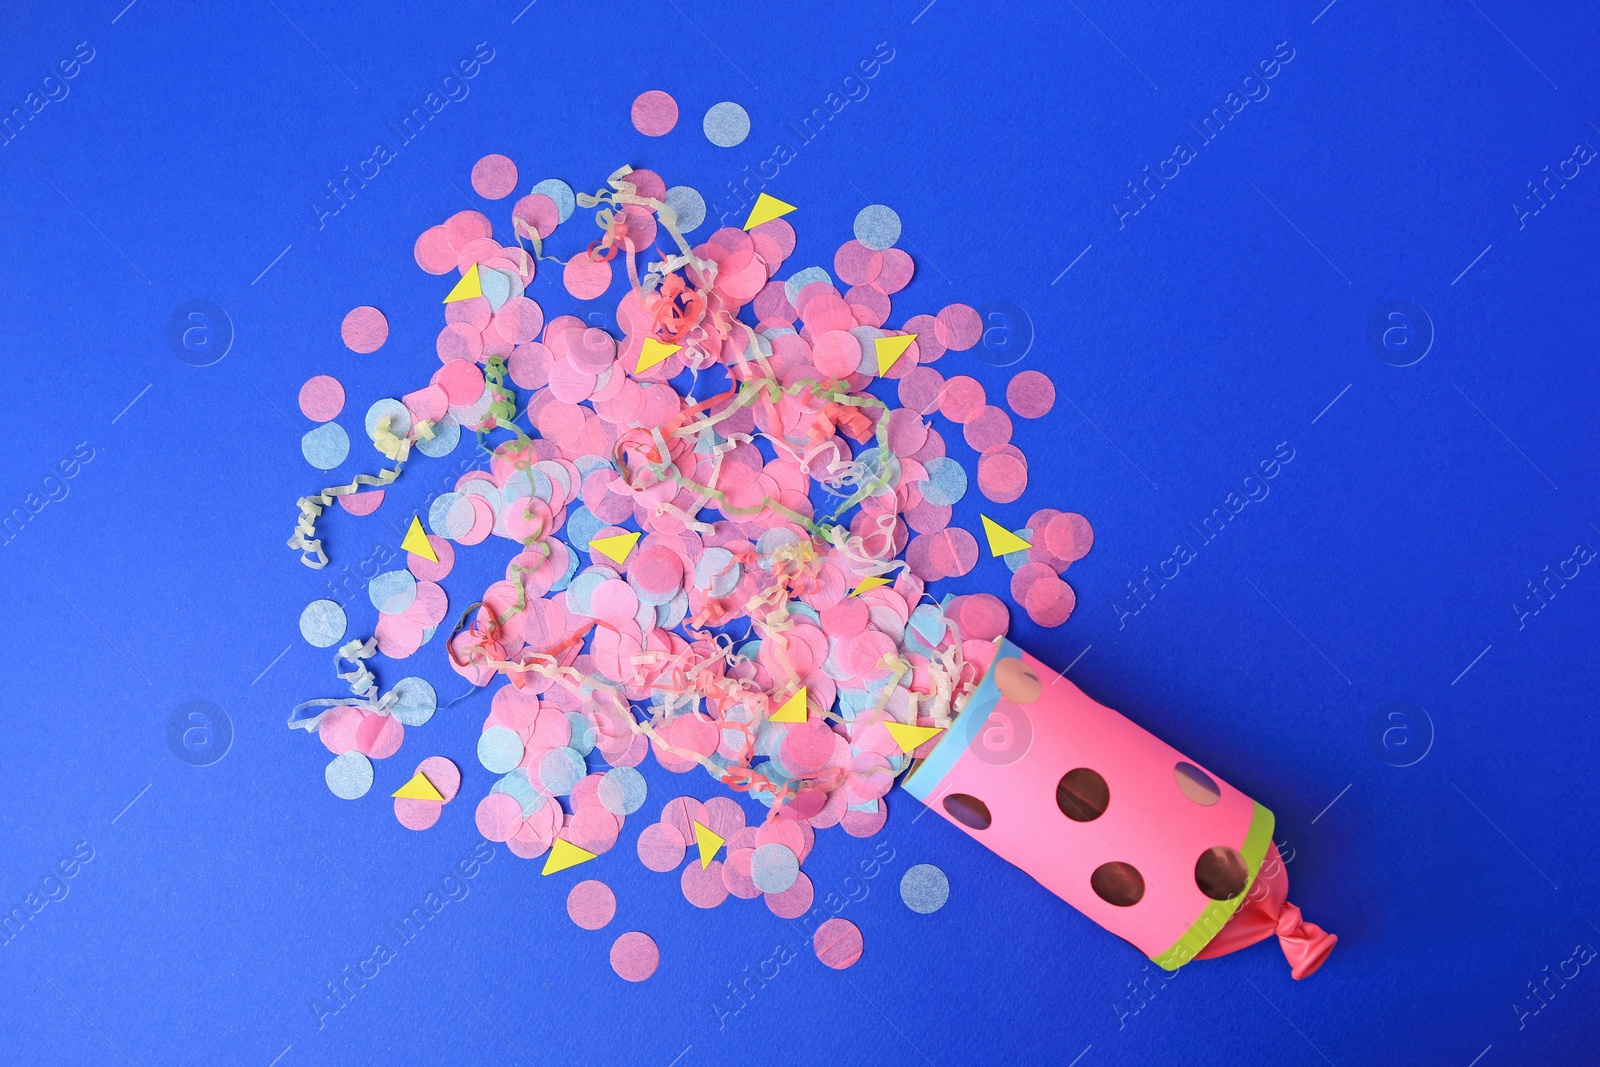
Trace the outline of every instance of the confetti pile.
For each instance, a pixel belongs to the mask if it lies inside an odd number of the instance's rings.
[[[441,366],[421,389],[370,405],[362,428],[389,466],[303,499],[292,545],[310,567],[326,565],[316,520],[334,500],[356,515],[372,513],[415,450],[435,458],[456,449],[463,429],[475,433],[488,461],[433,500],[405,540],[406,567],[377,574],[367,590],[380,615],[372,638],[342,644],[335,665],[353,696],[303,703],[289,723],[316,733],[333,753],[327,783],[338,797],[359,798],[372,784],[371,760],[391,756],[438,705],[431,685],[410,677],[383,694],[367,660],[411,657],[445,624],[455,548],[501,537],[517,545],[501,579],[483,590],[445,640],[452,667],[475,686],[496,685],[476,755],[497,780],[475,809],[478,830],[525,859],[548,855],[546,874],[606,853],[647,796],[638,766],[649,752],[670,772],[704,771],[771,809],[758,828],[732,798],[675,798],[638,838],[638,858],[653,871],[674,871],[698,847],[679,879],[686,899],[701,908],[760,895],[775,914],[796,918],[812,906],[812,885],[800,867],[825,827],[870,837],[887,819],[886,793],[916,755],[931,748],[987,665],[1011,612],[994,594],[930,597],[929,584],[970,573],[981,555],[978,537],[949,523],[970,479],[932,417],[961,428],[980,494],[999,506],[1019,501],[1029,485],[1028,458],[1011,443],[1012,417],[1043,418],[1055,402],[1050,377],[1027,369],[1009,381],[1003,410],[970,375],[944,376],[931,364],[980,342],[984,322],[964,303],[892,322],[892,299],[914,276],[896,212],[880,204],[863,209],[832,265],[782,272],[797,243],[788,204],[762,193],[745,228],[724,228],[691,245],[706,210],[700,194],[624,166],[591,196],[546,179],[511,205],[504,246],[484,213],[464,210],[417,237],[414,259],[430,275],[454,275],[436,345]],[[1062,574],[1094,540],[1083,516],[1045,507],[1018,529],[984,515],[984,541],[1012,570],[1011,597],[1039,625],[1060,626],[1076,601]],[[301,388],[307,462],[331,471],[348,457],[342,384],[321,374]],[[395,797],[396,816],[411,829],[430,827],[461,784],[455,765],[433,756]],[[567,314],[549,320],[529,291],[554,268],[561,287],[580,301],[617,291],[618,336]],[[592,930],[609,923],[616,901],[603,883],[581,882],[567,904],[575,922]],[[345,612],[333,601],[314,601],[300,622],[309,643],[330,648],[345,638]],[[492,154],[473,167],[472,186],[485,199],[509,198],[519,183],[514,161]],[[677,124],[677,102],[659,91],[640,96],[630,117],[641,134],[663,137]],[[341,333],[351,350],[369,354],[385,344],[389,324],[375,307],[347,315]],[[660,958],[650,937],[632,931],[611,952],[619,974],[642,981]],[[818,956],[847,967],[862,953],[859,930],[839,919],[818,930]],[[713,143],[741,141],[750,121],[741,107],[717,104],[702,125]],[[546,248],[579,208],[593,209],[597,232],[559,261]],[[949,887],[936,867],[903,893],[918,912],[940,907]],[[868,388],[890,378],[897,407]]]

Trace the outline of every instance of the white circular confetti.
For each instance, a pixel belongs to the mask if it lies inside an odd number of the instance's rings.
[[[347,630],[347,617],[341,605],[331,600],[319,599],[307,605],[300,618],[300,630],[305,640],[314,647],[322,648],[331,647],[342,639]]]
[[[349,437],[343,427],[334,422],[328,422],[309,431],[303,436],[301,446],[303,456],[313,466],[320,470],[330,470],[340,465],[348,455],[350,446]]]
[[[615,767],[605,773],[598,786],[598,796],[605,809],[620,817],[633,814],[642,807],[647,796],[647,784],[642,774],[633,767]]]
[[[703,223],[706,215],[706,204],[701,194],[691,187],[679,185],[668,189],[665,196],[665,204],[676,213],[680,232],[687,233],[696,229]]]
[[[355,800],[363,796],[371,789],[374,779],[373,767],[368,757],[357,751],[352,750],[335,757],[325,768],[325,780],[331,792],[340,799]]]
[[[398,400],[391,398],[385,398],[377,401],[371,406],[366,414],[364,422],[365,431],[370,438],[376,439],[376,431],[379,421],[384,418],[389,418],[388,431],[394,435],[403,438],[411,431],[411,412]]]
[[[482,732],[478,742],[477,753],[481,764],[492,773],[503,775],[515,769],[523,758],[524,748],[521,738],[515,731],[503,726],[493,726]]]
[[[570,747],[561,747],[550,750],[542,759],[539,768],[541,783],[552,794],[567,795],[585,775],[586,767],[583,757]]]
[[[862,245],[874,251],[883,251],[894,246],[901,234],[901,222],[897,213],[886,205],[874,204],[862,209],[855,218],[853,228],[855,237]]]
[[[915,865],[906,871],[901,880],[900,891],[904,903],[912,910],[921,914],[931,914],[944,906],[949,896],[949,883],[944,871],[935,865],[923,863]]]
[[[420,726],[429,721],[437,709],[437,695],[432,685],[423,678],[413,676],[401,679],[392,690],[395,700],[389,710],[396,720],[406,726]]]
[[[756,848],[751,858],[751,879],[757,888],[766,893],[781,893],[790,888],[797,879],[799,868],[798,858],[790,848],[780,843],[767,843]]]
[[[455,492],[447,492],[436,498],[429,509],[429,526],[436,535],[452,540],[457,540],[471,531],[471,505],[460,509],[456,505],[466,502],[464,495]]]
[[[750,131],[750,117],[743,107],[733,102],[722,102],[712,106],[706,113],[703,122],[703,133],[712,143],[720,147],[733,147],[743,143]]]

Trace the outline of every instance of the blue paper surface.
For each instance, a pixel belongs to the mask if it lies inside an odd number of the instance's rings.
[[[207,7],[116,0],[5,17],[0,75],[0,334],[11,419],[0,462],[5,716],[0,1048],[14,1062],[80,1064],[722,1063],[737,1057],[803,1063],[1306,1064],[1587,1062],[1600,1026],[1600,981],[1581,960],[1600,947],[1595,622],[1600,596],[1596,363],[1600,16],[1581,5],[1331,3],[979,5],[953,0],[814,5],[477,3],[444,9],[286,0]],[[1342,941],[1324,970],[1299,984],[1269,944],[1170,977],[896,789],[877,839],[823,833],[805,867],[825,905],[862,928],[866,954],[846,973],[818,964],[801,929],[744,900],[702,913],[633,857],[633,840],[671,796],[719,792],[708,778],[645,768],[652,794],[613,852],[580,870],[617,890],[618,919],[590,934],[563,913],[572,875],[550,877],[478,837],[471,809],[494,780],[472,757],[489,695],[465,698],[438,639],[384,678],[426,676],[443,705],[354,804],[327,792],[322,745],[283,724],[295,703],[340,692],[329,659],[297,630],[307,602],[334,598],[364,635],[375,619],[365,594],[425,497],[451,487],[471,446],[413,464],[374,517],[327,516],[328,570],[312,573],[286,547],[298,497],[326,483],[302,458],[298,386],[320,372],[345,383],[347,428],[377,399],[417,387],[433,372],[442,287],[411,259],[416,234],[467,206],[507,219],[470,190],[470,166],[491,151],[518,162],[520,192],[552,176],[587,190],[624,162],[691,186],[736,226],[757,186],[797,206],[794,269],[830,263],[865,203],[893,206],[918,271],[895,316],[966,301],[985,313],[983,345],[938,363],[999,393],[1016,369],[1045,369],[1060,395],[1048,419],[1016,422],[1033,480],[1008,519],[1051,505],[1087,515],[1097,544],[1067,575],[1080,601],[1065,627],[1040,631],[1014,609],[1014,640],[1274,810],[1295,902]],[[462,766],[462,795],[425,834],[400,828],[386,798],[435,752]],[[607,966],[613,936],[644,929],[663,953],[655,978],[630,986]],[[899,876],[925,861],[949,874],[949,903],[922,916],[900,902]],[[678,98],[679,128],[657,141],[629,126],[631,100],[656,87]],[[362,303],[389,316],[389,343],[367,356],[340,344],[339,320]],[[507,549],[459,551],[452,611],[501,573]],[[718,149],[699,130],[706,108],[726,99],[749,111],[749,140]],[[580,307],[543,286],[545,309],[614,322],[615,295]],[[951,589],[1004,593],[1008,571],[988,558]],[[955,522],[978,528],[975,486]]]

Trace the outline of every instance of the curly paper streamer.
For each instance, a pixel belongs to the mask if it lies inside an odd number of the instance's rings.
[[[299,498],[297,502],[300,512],[294,533],[286,543],[288,547],[301,551],[301,563],[313,569],[322,569],[330,561],[315,533],[316,520],[337,497],[357,493],[362,486],[385,487],[397,479],[409,454],[413,441],[433,438],[433,422],[420,419],[406,439],[398,438],[389,431],[390,419],[386,416],[378,421],[374,432],[375,444],[382,453],[395,462],[394,468],[380,469],[377,476],[358,474],[349,484],[327,488],[312,496]]]
[[[297,504],[301,512],[294,534],[286,543],[289,548],[301,550],[301,562],[312,569],[322,569],[330,561],[322,548],[321,541],[315,537],[315,521],[337,497],[358,492],[362,486],[382,487],[391,484],[399,475],[402,466],[398,463],[393,469],[381,469],[377,476],[359,474],[347,485],[330,487],[313,496],[299,498]]]
[[[372,695],[377,689],[377,679],[365,662],[376,653],[377,641],[374,637],[366,640],[353,639],[338,649],[333,658],[336,677],[348,682],[353,698],[319,698],[300,703],[292,709],[287,724],[290,729],[302,729],[315,733],[325,712],[319,712],[313,716],[300,716],[304,709],[315,707],[354,706],[386,716],[398,697],[391,691],[375,699]],[[354,668],[346,672],[339,669],[342,662],[349,662]]]

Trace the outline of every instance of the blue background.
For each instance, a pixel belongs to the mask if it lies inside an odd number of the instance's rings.
[[[476,3],[424,14],[403,4],[113,2],[5,11],[0,105],[9,112],[82,40],[95,57],[0,153],[0,329],[8,404],[0,508],[9,513],[83,442],[95,455],[3,548],[3,908],[10,910],[80,841],[95,857],[0,952],[0,1053],[19,1062],[88,1064],[793,1063],[1549,1063],[1592,1057],[1600,982],[1587,966],[1538,1011],[1527,984],[1600,938],[1596,838],[1597,567],[1585,566],[1536,614],[1517,617],[1527,584],[1599,540],[1595,251],[1600,179],[1592,163],[1521,225],[1512,203],[1581,141],[1600,146],[1600,22],[1592,8],[1480,0],[1422,3],[1010,4],[950,0],[820,5]],[[342,1010],[319,1021],[307,1005],[474,850],[473,803],[490,783],[471,755],[489,696],[471,695],[418,730],[363,803],[340,803],[322,785],[323,747],[282,723],[298,700],[333,694],[326,655],[301,641],[295,620],[328,578],[385,546],[456,461],[417,460],[373,519],[329,518],[330,571],[314,575],[285,546],[297,497],[325,481],[299,457],[298,385],[316,372],[345,382],[347,426],[373,401],[420,385],[434,367],[440,284],[412,262],[415,235],[467,205],[506,217],[470,192],[470,164],[490,151],[582,190],[625,161],[716,195],[782,140],[797,152],[769,189],[799,206],[793,268],[828,263],[869,199],[898,210],[919,276],[896,300],[895,320],[961,300],[996,314],[983,347],[940,362],[997,390],[1023,366],[1050,372],[1061,397],[1048,419],[1017,425],[1034,479],[1007,519],[1051,505],[1089,516],[1097,546],[1068,573],[1080,606],[1060,630],[1015,624],[1018,642],[1276,811],[1296,903],[1342,941],[1322,973],[1297,984],[1271,944],[1191,968],[1157,990],[1142,958],[898,791],[876,841],[823,833],[805,869],[865,933],[866,955],[846,973],[821,967],[798,930],[751,901],[700,913],[633,858],[633,839],[668,798],[717,786],[650,766],[651,801],[591,872],[617,888],[618,920],[592,935],[564,916],[567,885],[504,850]],[[310,204],[483,41],[495,56],[415,141],[322,226]],[[1152,201],[1122,223],[1110,205],[1285,40],[1295,57]],[[421,757],[440,751],[464,767],[464,796],[430,833],[403,831],[385,799]],[[190,299],[221,305],[237,332],[225,359],[197,369],[168,347],[167,317]],[[167,745],[168,716],[190,699],[225,708],[234,736],[221,762],[191,767]],[[1420,305],[1437,333],[1425,358],[1402,369],[1367,342],[1368,316],[1390,299]],[[1211,543],[1191,530],[1283,441],[1295,458]],[[791,132],[882,41],[895,56],[808,145]],[[635,927],[657,938],[663,964],[649,983],[627,985],[606,964],[611,935]],[[905,868],[926,860],[949,872],[951,902],[932,917],[910,913],[895,889]],[[339,342],[341,315],[364,302],[386,311],[393,333],[375,356],[356,356]],[[796,957],[721,1026],[710,1004],[781,945]],[[628,104],[650,87],[673,93],[684,118],[659,141],[631,130]],[[501,570],[510,548],[464,552],[447,586],[457,610]],[[718,150],[698,132],[703,109],[728,98],[750,110],[750,140]],[[1196,556],[1134,615],[1128,588],[1183,540]],[[446,700],[462,692],[437,640],[397,672],[429,676]],[[1375,742],[1372,719],[1395,699],[1422,708]],[[952,590],[1002,589],[1005,569],[987,560]],[[534,293],[553,315],[572,308],[547,278]],[[357,586],[351,631],[375,621]],[[349,471],[370,467],[359,429]],[[956,520],[976,528],[976,492]],[[894,856],[862,874],[876,844]]]

